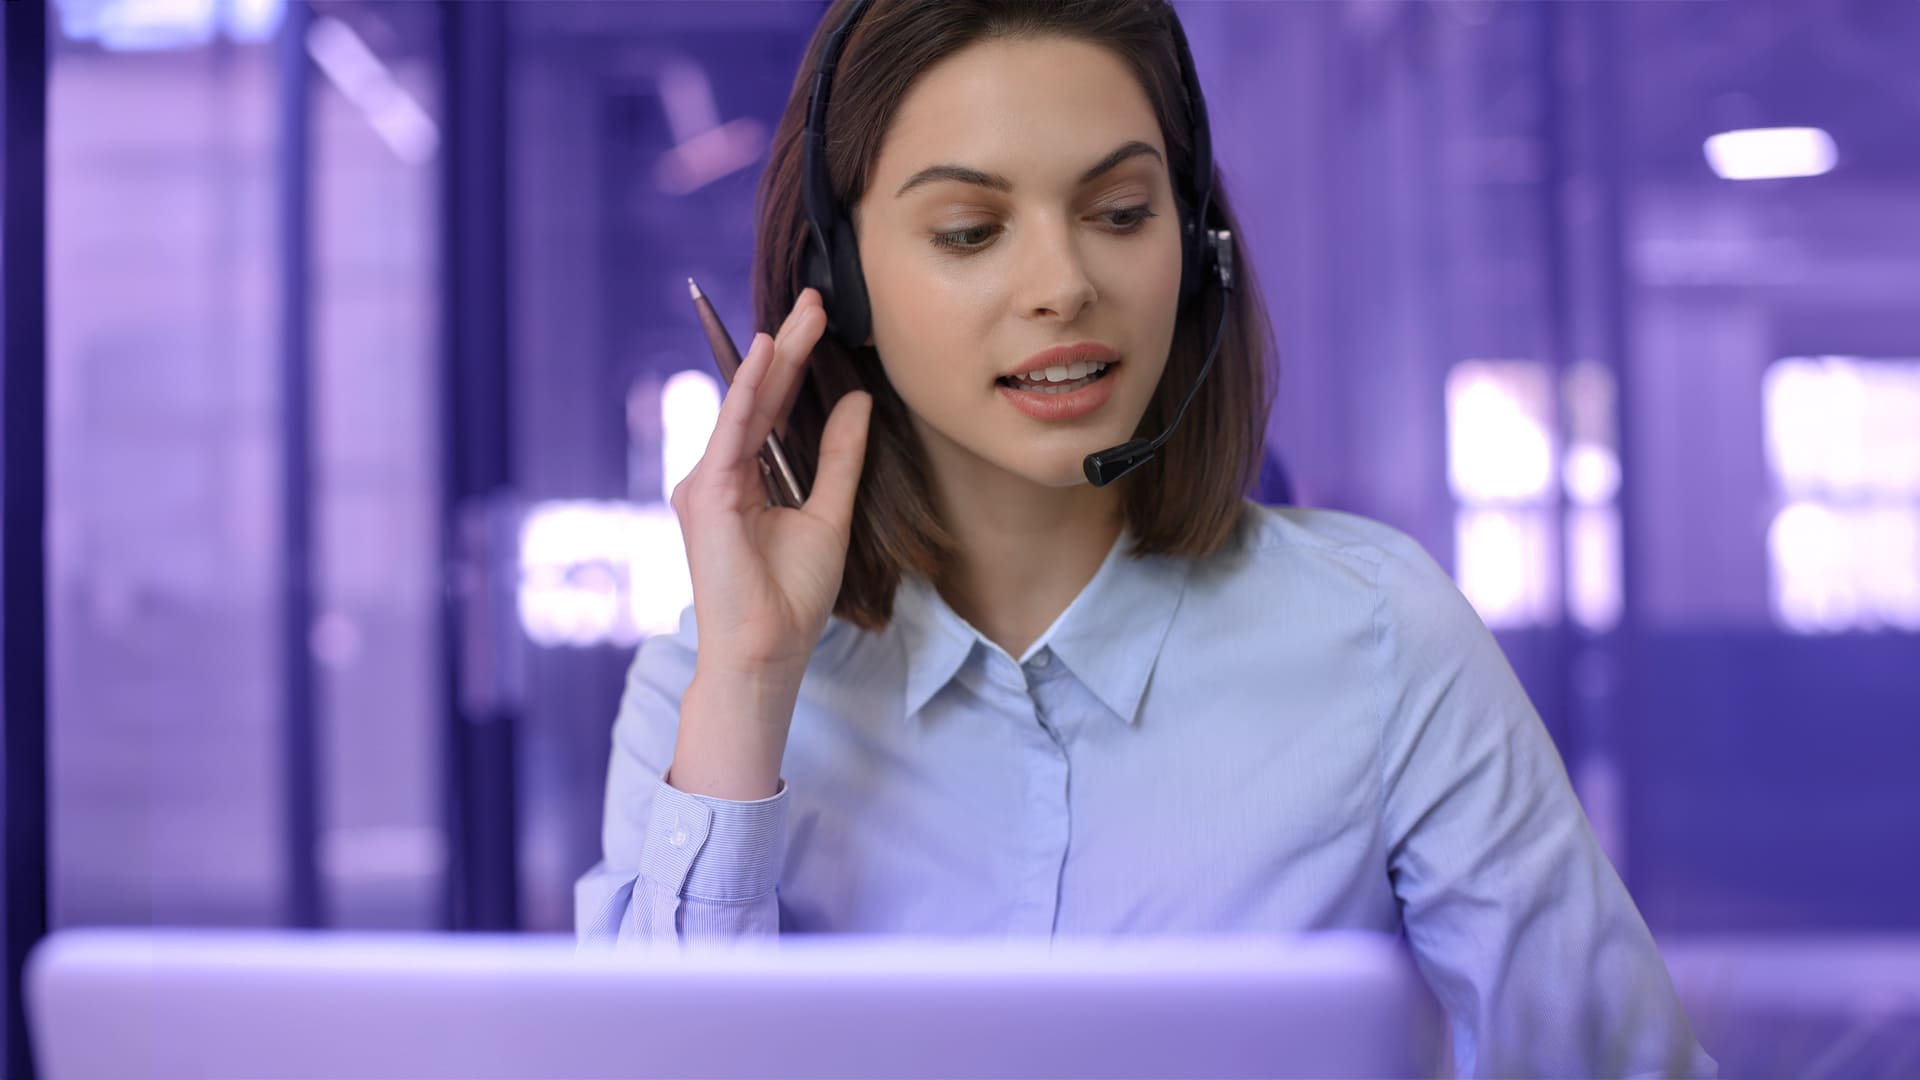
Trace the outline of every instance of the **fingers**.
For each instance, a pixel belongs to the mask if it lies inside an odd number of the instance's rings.
[[[722,401],[721,411],[700,465],[740,476],[750,490],[759,491],[757,457],[777,420],[783,420],[797,396],[805,364],[824,327],[826,317],[816,290],[805,289],[775,336],[757,332]]]
[[[864,391],[853,391],[843,396],[834,406],[823,433],[816,477],[804,509],[826,519],[845,534],[849,532],[859,478],[863,469],[872,404],[872,396]]]
[[[775,338],[776,358],[759,398],[769,430],[777,430],[783,439],[787,435],[787,421],[803,384],[806,366],[826,327],[826,315],[818,291],[810,287],[803,290]]]
[[[766,377],[773,353],[773,339],[763,332],[755,334],[750,346],[722,400],[720,412],[699,467],[716,467],[724,471],[733,471],[751,464],[765,438],[766,431],[753,432],[755,420],[753,407]]]

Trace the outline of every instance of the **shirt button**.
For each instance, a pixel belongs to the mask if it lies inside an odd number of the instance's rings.
[[[1050,662],[1050,653],[1043,651],[1034,658],[1031,662],[1035,668],[1046,668]]]
[[[669,838],[672,845],[676,847],[683,847],[689,841],[689,833],[682,827],[676,827]]]

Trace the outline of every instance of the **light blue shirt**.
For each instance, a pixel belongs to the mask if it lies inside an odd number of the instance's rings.
[[[601,861],[576,882],[576,929],[582,947],[803,932],[1068,935],[1366,930],[1405,935],[1417,965],[1447,1012],[1460,1075],[1714,1075],[1718,1068],[1696,1043],[1651,935],[1591,830],[1552,742],[1492,636],[1441,568],[1410,538],[1376,521],[1334,511],[1261,507],[1250,501],[1233,544],[1208,560],[1127,556],[1124,530],[1089,583],[1023,656],[1016,659],[974,630],[921,578],[904,578],[889,627],[875,634],[831,618],[801,686],[777,794],[746,803],[687,794],[662,783],[675,744],[678,704],[694,673],[697,637],[691,606],[676,633],[649,638],[637,650],[613,732]]]

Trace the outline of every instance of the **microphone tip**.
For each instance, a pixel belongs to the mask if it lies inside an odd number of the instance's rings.
[[[702,299],[703,295],[697,285],[691,277],[688,277],[687,281],[691,297],[696,301]]]

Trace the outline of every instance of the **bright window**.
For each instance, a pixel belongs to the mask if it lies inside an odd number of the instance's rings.
[[[1551,370],[1528,360],[1470,360],[1454,366],[1447,380],[1449,481],[1457,506],[1455,524],[1455,575],[1461,589],[1490,628],[1509,629],[1552,624],[1559,616],[1563,596],[1569,617],[1596,633],[1617,624],[1621,609],[1619,516],[1614,502],[1621,483],[1614,438],[1612,379],[1605,367],[1589,363],[1570,364],[1556,396]],[[1566,493],[1566,519],[1554,520],[1555,483]],[[1559,544],[1566,543],[1564,589]],[[1556,426],[1556,405],[1563,408],[1564,430]]]
[[[1886,630],[1920,631],[1920,359],[1877,359],[1825,356],[1784,358],[1771,365],[1764,379],[1764,422],[1767,458],[1778,504],[1767,538],[1771,610],[1778,625],[1805,634]]]

